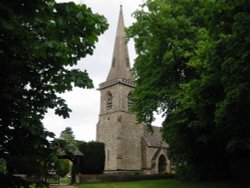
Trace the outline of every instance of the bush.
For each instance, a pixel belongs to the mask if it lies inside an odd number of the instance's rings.
[[[104,143],[96,142],[93,141],[89,142],[83,142],[79,144],[79,150],[83,153],[84,157],[83,155],[80,159],[79,172],[83,174],[99,174],[103,173],[104,167],[105,158]]]
[[[56,170],[58,171],[58,175],[61,177],[65,177],[66,175],[67,173],[68,175],[71,166],[69,160],[67,159],[59,159],[57,163],[56,164]]]

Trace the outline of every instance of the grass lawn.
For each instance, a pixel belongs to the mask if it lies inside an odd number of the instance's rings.
[[[239,184],[235,183],[209,182],[185,182],[174,180],[146,180],[142,181],[122,182],[104,183],[86,184],[78,185],[77,188],[249,188],[250,186],[248,185]]]
[[[60,184],[70,184],[71,182],[71,178],[67,177],[65,178],[60,178]]]

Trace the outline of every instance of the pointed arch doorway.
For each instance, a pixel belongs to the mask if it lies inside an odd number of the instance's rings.
[[[165,172],[166,172],[167,168],[167,161],[165,156],[163,155],[162,154],[159,158],[158,163],[158,173],[161,174]]]

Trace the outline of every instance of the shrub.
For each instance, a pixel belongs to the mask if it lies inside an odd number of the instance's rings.
[[[80,159],[79,172],[83,174],[98,174],[103,173],[104,168],[105,156],[104,147],[104,143],[96,142],[92,141],[90,142],[83,142],[79,144],[79,150],[83,153],[84,157],[83,155]]]

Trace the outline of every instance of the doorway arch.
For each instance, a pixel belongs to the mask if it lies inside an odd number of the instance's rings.
[[[158,163],[158,173],[161,174],[165,172],[166,172],[167,162],[166,157],[163,155],[162,154],[159,158]]]

